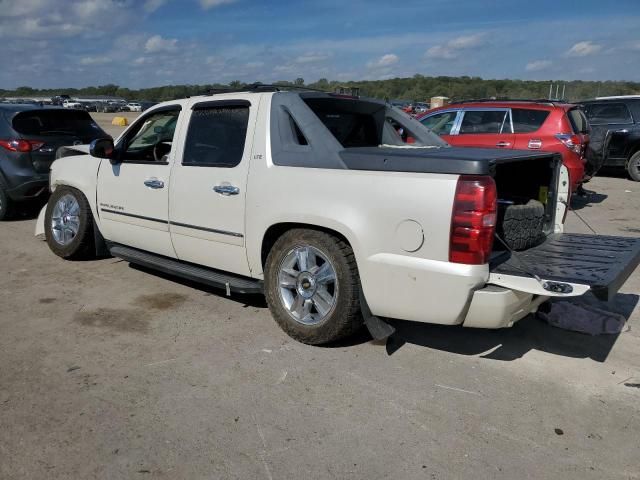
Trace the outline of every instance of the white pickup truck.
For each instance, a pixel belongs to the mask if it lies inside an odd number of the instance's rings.
[[[640,261],[640,239],[562,233],[568,195],[568,176],[557,155],[551,153],[452,148],[411,117],[381,101],[306,91],[285,91],[263,86],[247,90],[164,102],[143,113],[115,142],[100,138],[89,146],[75,147],[51,165],[51,199],[41,214],[37,233],[44,233],[52,251],[65,259],[110,254],[141,265],[222,288],[228,293],[264,293],[275,321],[291,336],[310,345],[331,342],[353,333],[364,321],[376,337],[390,334],[387,318],[495,329],[512,325],[550,297],[578,296],[590,290],[603,297],[613,296]]]

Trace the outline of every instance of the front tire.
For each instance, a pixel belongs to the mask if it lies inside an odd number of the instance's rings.
[[[362,324],[359,299],[359,277],[354,254],[351,248],[343,239],[321,231],[305,229],[294,229],[285,233],[276,241],[267,258],[265,268],[265,295],[272,315],[281,328],[291,337],[303,343],[314,345],[329,343],[345,338],[355,332]]]
[[[640,151],[634,154],[629,160],[627,167],[627,170],[632,180],[637,181],[635,182],[640,182]]]
[[[93,229],[93,219],[90,207],[86,198],[80,191],[66,186],[61,186],[54,191],[48,202],[45,214],[45,232],[46,240],[51,250],[57,255],[66,259],[86,259],[95,257],[95,253]]]

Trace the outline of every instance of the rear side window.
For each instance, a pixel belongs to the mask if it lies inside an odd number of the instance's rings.
[[[464,112],[464,114],[460,128],[459,134],[495,134],[500,133],[508,111],[502,110],[469,110]]]
[[[249,114],[249,106],[208,106],[208,107],[194,109],[190,120],[183,160],[183,165],[192,166],[209,166],[230,168],[238,165],[242,159],[246,138]]]
[[[577,134],[582,133],[587,133],[589,130],[589,124],[586,117],[583,112],[579,109],[575,108],[566,113],[572,126],[573,132]]]
[[[537,131],[545,122],[550,113],[548,110],[526,109],[512,109],[512,115],[513,129],[514,133],[529,133]]]
[[[87,112],[75,110],[32,110],[17,113],[13,118],[12,123],[13,129],[20,134],[30,136],[54,136],[67,135],[96,138],[105,134]]]
[[[421,120],[421,123],[431,130],[434,133],[441,135],[449,135],[454,125],[457,114],[457,111],[448,111],[446,112],[438,113],[425,118]]]
[[[587,116],[591,124],[620,124],[633,123],[631,115],[625,104],[621,103],[605,103],[601,104],[590,104],[585,108]]]

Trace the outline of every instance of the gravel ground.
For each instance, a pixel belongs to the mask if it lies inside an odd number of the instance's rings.
[[[372,341],[363,333],[351,342],[328,349],[297,344],[278,329],[260,297],[225,297],[221,292],[135,268],[117,259],[67,263],[52,254],[45,243],[33,237],[35,219],[25,218],[0,225],[0,479],[120,479],[376,478],[427,479],[495,478],[621,479],[640,478],[639,440],[640,422],[640,315],[636,309],[622,334],[592,337],[556,329],[530,316],[508,330],[484,331],[398,321],[399,334],[386,345]],[[602,177],[591,182],[591,201],[577,203],[578,213],[600,233],[639,236],[640,185],[622,178]],[[625,284],[621,298],[637,303],[640,286],[640,271]],[[567,226],[570,231],[589,231],[572,213]]]

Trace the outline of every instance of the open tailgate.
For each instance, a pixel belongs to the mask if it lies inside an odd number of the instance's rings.
[[[609,300],[615,295],[640,262],[640,238],[634,238],[598,235],[557,233],[549,235],[542,244],[524,251],[506,254],[491,261],[489,283],[538,295],[563,296],[583,295],[589,289],[599,298]],[[543,282],[536,280],[533,275],[538,276]]]

